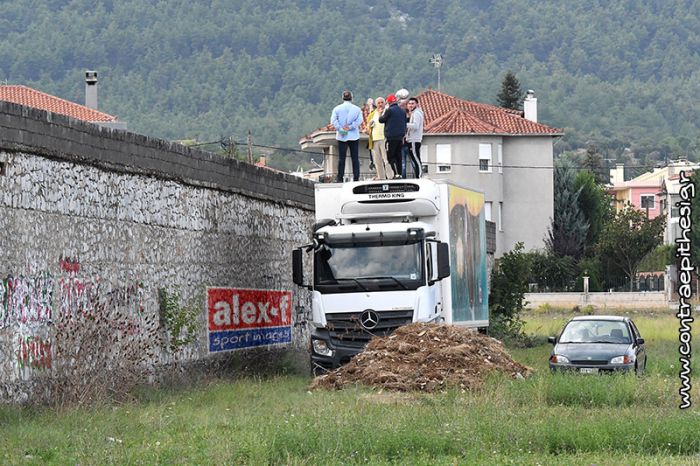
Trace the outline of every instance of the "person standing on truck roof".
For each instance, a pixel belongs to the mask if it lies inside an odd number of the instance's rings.
[[[407,105],[409,98],[410,94],[408,90],[403,87],[395,92],[394,96],[395,95],[397,99],[397,105],[404,110],[407,114],[407,123],[408,121],[408,112]],[[401,173],[401,178],[407,178],[406,163],[407,159],[409,156],[409,149],[405,136],[400,153]]]
[[[361,108],[351,103],[352,99],[352,94],[349,90],[345,90],[342,94],[343,103],[335,107],[332,112],[330,123],[336,130],[336,139],[338,143],[339,160],[338,167],[337,182],[343,182],[344,177],[346,156],[349,147],[352,162],[353,176],[353,181],[359,181],[360,170],[359,153],[359,130],[363,120]]]
[[[380,96],[375,99],[376,108],[368,115],[367,126],[370,138],[369,137],[370,144],[369,149],[374,151],[374,160],[377,174],[377,178],[381,180],[389,178],[393,178],[394,174],[392,169],[388,162],[384,131],[384,124],[379,122],[379,118],[383,113],[385,109],[385,98]]]
[[[397,105],[397,100],[395,94],[391,94],[387,97],[386,101],[389,106],[377,121],[384,124],[384,134],[387,141],[387,157],[394,173],[394,178],[400,178],[402,173],[401,162],[401,152],[406,130],[406,114],[404,110]]]
[[[369,154],[369,170],[375,170],[375,166],[373,154],[373,145],[372,134],[369,130],[369,117],[365,121],[365,126],[364,130],[368,135],[367,147]],[[363,115],[365,114],[365,109],[369,115],[372,115],[376,109],[376,105],[374,103],[374,99],[368,98],[365,105],[362,109]]]
[[[410,97],[407,102],[408,116],[406,140],[408,147],[410,160],[414,168],[415,178],[421,178],[422,174],[422,164],[420,154],[420,149],[423,136],[424,118],[424,114],[422,110],[419,106],[418,99],[414,97]]]

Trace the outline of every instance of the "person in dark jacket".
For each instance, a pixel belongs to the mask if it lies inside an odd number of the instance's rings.
[[[407,127],[406,114],[404,110],[397,105],[397,100],[395,94],[391,94],[385,99],[388,106],[383,115],[379,117],[379,122],[384,124],[384,133],[387,144],[387,158],[395,174],[395,178],[400,178],[402,173],[401,154],[402,147]]]

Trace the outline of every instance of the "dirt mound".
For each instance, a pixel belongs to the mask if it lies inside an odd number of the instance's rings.
[[[364,351],[356,356],[347,364],[329,373],[316,377],[311,384],[311,389],[322,388],[341,389],[348,385],[359,384],[396,391],[420,391],[431,392],[453,387],[468,389],[477,388],[482,385],[487,374],[494,371],[505,372],[514,378],[527,377],[532,370],[512,360],[499,341],[466,328],[448,325],[417,323],[399,328],[389,337],[375,337],[369,342]]]

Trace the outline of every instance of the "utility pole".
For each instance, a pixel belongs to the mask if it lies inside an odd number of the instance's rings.
[[[254,163],[253,159],[252,142],[252,133],[250,129],[249,128],[247,135],[247,155],[249,165]]]
[[[233,137],[234,136],[229,136],[228,141],[228,154],[229,158],[234,158],[235,154],[235,141]]]
[[[441,83],[440,76],[440,72],[443,62],[443,58],[441,54],[437,53],[438,54],[433,54],[433,55],[429,60],[437,70],[437,85],[438,91],[440,91]]]

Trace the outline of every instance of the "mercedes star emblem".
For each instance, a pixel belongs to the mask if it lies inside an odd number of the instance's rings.
[[[368,330],[374,329],[377,325],[379,321],[379,316],[376,311],[370,310],[366,310],[361,314],[360,318],[360,322],[363,327]]]

